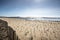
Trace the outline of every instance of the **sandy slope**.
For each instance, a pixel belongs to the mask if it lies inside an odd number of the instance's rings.
[[[16,19],[12,18],[0,18],[1,19],[7,21],[9,26],[11,26],[11,28],[13,28],[16,32],[17,36],[18,34],[19,39],[24,40],[60,40],[60,22],[55,22],[43,21],[30,21],[17,19],[15,18]]]

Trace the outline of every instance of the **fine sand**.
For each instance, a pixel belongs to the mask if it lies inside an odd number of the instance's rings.
[[[15,18],[0,18],[1,19],[8,22],[8,27],[9,25],[12,29],[13,27],[13,30],[15,30],[17,35],[20,40],[60,40],[60,22],[56,22],[48,21],[35,21],[23,20]]]

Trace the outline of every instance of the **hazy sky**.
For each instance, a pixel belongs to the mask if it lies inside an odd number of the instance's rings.
[[[59,16],[60,18],[60,0],[0,0],[0,16],[26,16],[24,17],[28,16],[31,17],[29,16],[34,17],[48,16],[57,16],[55,17]]]

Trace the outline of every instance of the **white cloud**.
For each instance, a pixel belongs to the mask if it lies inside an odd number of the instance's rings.
[[[15,10],[12,12],[8,12],[8,14],[6,15],[10,16],[8,15],[12,16],[15,15],[16,16],[27,17],[27,16],[30,17],[44,17],[51,16],[49,17],[54,16],[58,17],[57,16],[59,17],[60,15],[60,9],[54,8],[29,8],[21,10],[16,10],[15,12]],[[11,13],[13,14],[10,14]]]
[[[50,9],[45,8],[47,9],[41,8],[37,8],[39,9],[35,8],[36,9],[31,8],[32,9],[27,9],[21,12],[21,16],[26,16],[37,17],[49,16],[55,16],[56,12],[58,14],[57,10],[58,11],[59,10],[55,9],[50,8],[52,9],[48,8]]]

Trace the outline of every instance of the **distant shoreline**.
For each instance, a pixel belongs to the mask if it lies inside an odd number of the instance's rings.
[[[38,20],[49,21],[53,21],[60,22],[60,17],[6,17],[2,16],[4,17],[0,16],[0,18],[14,18],[26,20],[35,20],[40,21]]]

